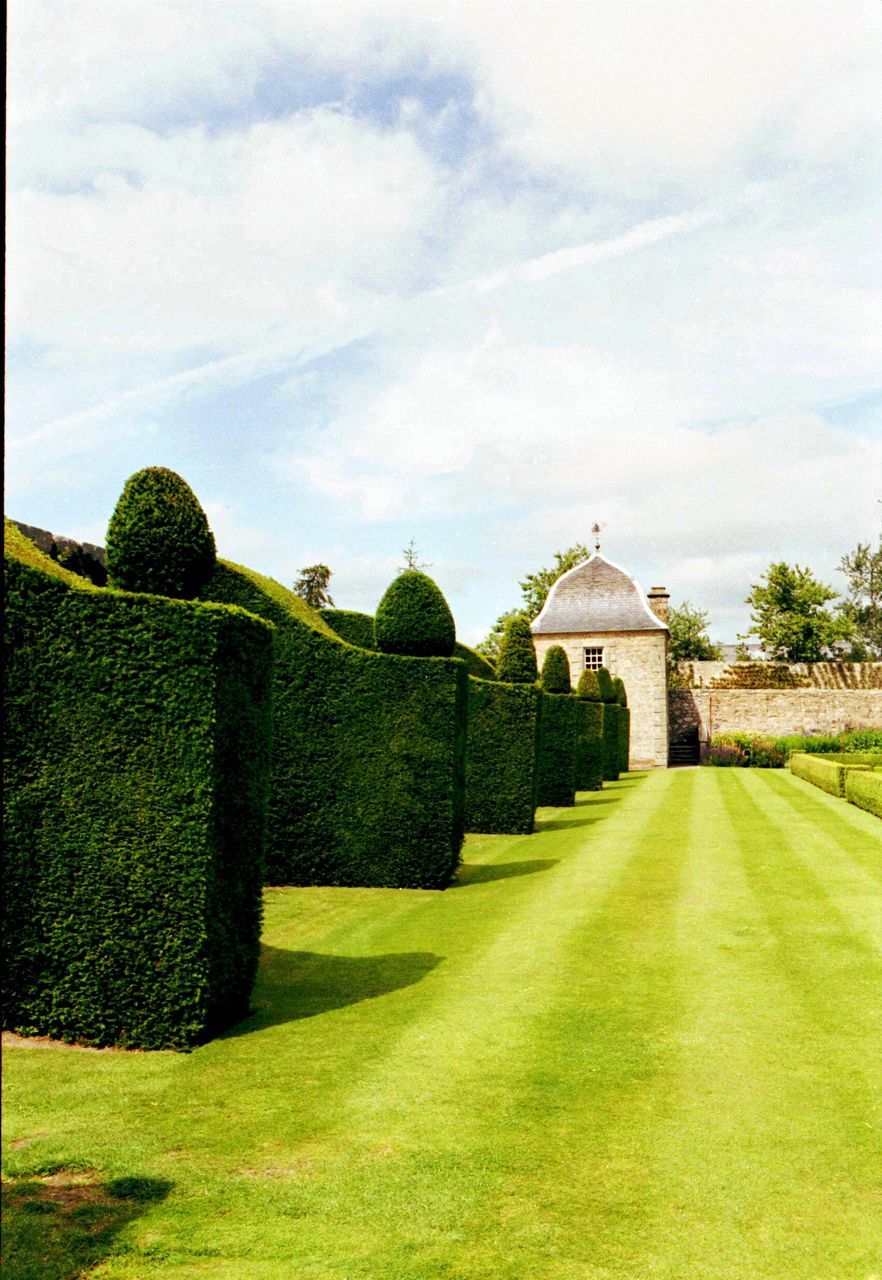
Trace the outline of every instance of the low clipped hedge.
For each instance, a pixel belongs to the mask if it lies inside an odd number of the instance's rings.
[[[537,758],[537,804],[548,806],[566,806],[575,804],[578,709],[578,700],[570,694],[551,694],[543,691],[540,695],[541,703]]]
[[[539,730],[540,694],[535,685],[509,684],[469,678],[468,730],[465,805],[465,829],[474,832],[507,833],[528,833],[532,832],[537,798],[537,742]]]
[[[419,658],[369,652],[343,643],[317,612],[285,587],[249,569],[220,561],[204,595],[215,601],[236,604],[276,624],[274,730],[267,853],[267,881],[272,884],[371,886],[441,888],[448,884],[458,865],[463,832],[467,696],[467,676],[464,664],[453,658]]]
[[[10,536],[5,561],[7,602],[5,775],[4,1026],[22,1033],[148,1049],[189,1047],[246,1015],[258,958],[269,755],[272,628],[239,610],[93,588]]]
[[[338,636],[350,644],[377,652],[377,647],[374,632],[374,618],[370,615],[355,611],[326,609],[321,611],[320,616]],[[495,667],[488,660],[471,648],[457,641],[454,645],[453,656],[465,662],[469,675],[486,680],[493,680],[497,679]]]
[[[790,769],[793,774],[809,782],[832,795],[842,798],[846,793],[846,776],[853,771],[868,771],[868,766],[860,764],[846,764],[840,761],[806,753],[794,753],[790,758]]]
[[[858,769],[848,769],[845,778],[845,798],[851,803],[873,814],[882,819],[882,773],[876,772],[865,772]]]
[[[597,791],[602,789],[603,777],[603,710],[600,702],[581,700],[576,701],[576,723],[574,773],[574,783],[576,791]]]

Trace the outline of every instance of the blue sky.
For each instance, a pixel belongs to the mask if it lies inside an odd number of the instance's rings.
[[[839,587],[839,556],[877,533],[882,493],[882,298],[879,244],[882,95],[882,10],[868,3],[800,3],[719,0],[618,4],[577,0],[483,3],[189,0],[152,3],[15,0],[10,21],[7,512],[56,532],[100,542],[125,478],[143,465],[167,465],[183,473],[206,507],[222,553],[290,582],[303,564],[328,562],[337,605],[372,611],[412,538],[451,602],[461,638],[474,643],[519,596],[517,581],[602,522],[604,551],[639,579],[709,611],[715,636],[730,640],[747,625],[746,591],[775,558],[801,562]]]

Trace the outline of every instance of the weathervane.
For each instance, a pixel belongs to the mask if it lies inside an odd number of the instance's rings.
[[[600,534],[603,526],[596,522],[592,526],[592,531],[595,541],[595,551],[600,552]]]

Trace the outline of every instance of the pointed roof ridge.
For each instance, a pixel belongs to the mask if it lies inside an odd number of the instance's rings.
[[[535,634],[547,634],[668,630],[665,624],[654,614],[642,589],[633,577],[622,568],[596,550],[589,558],[560,576],[552,586],[541,611],[531,625]]]

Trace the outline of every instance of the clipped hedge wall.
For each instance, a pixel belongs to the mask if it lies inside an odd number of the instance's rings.
[[[602,789],[603,775],[603,711],[600,702],[585,700],[576,700],[576,729],[574,771],[574,783],[576,791],[596,791]]]
[[[238,610],[96,589],[9,537],[5,562],[7,600],[5,773],[4,1026],[26,1034],[150,1049],[191,1046],[246,1015],[258,958],[270,734],[272,628]]]
[[[841,798],[845,796],[846,775],[855,771],[869,771],[868,766],[860,764],[845,764],[839,761],[805,753],[794,753],[790,758],[790,768],[792,773],[833,795]]]
[[[333,631],[336,635],[351,645],[373,651],[377,649],[374,633],[374,621],[372,616],[356,611],[329,609],[322,609],[319,616]]]
[[[619,774],[628,773],[630,765],[630,709],[626,706],[619,705],[618,710],[618,739],[619,749],[617,765]]]
[[[846,774],[845,781],[845,798],[851,803],[873,814],[882,819],[882,774],[875,772],[864,772],[858,769],[849,769]]]
[[[537,742],[539,730],[540,694],[535,685],[509,684],[469,678],[469,689],[465,816],[465,829],[473,832],[532,833],[537,797]]]
[[[285,587],[248,569],[220,561],[205,593],[210,599],[239,605],[276,624],[273,758],[267,855],[268,883],[439,888],[448,884],[458,864],[463,832],[467,690],[466,667],[456,659],[407,657],[363,651],[343,643],[319,614]]]
[[[370,615],[355,611],[324,609],[320,615],[336,634],[348,643],[368,650],[377,651],[377,647],[374,632],[374,618]],[[485,658],[474,650],[457,641],[454,646],[453,656],[464,661],[469,675],[486,680],[493,680],[497,679],[495,667]]]
[[[627,710],[611,702],[603,702],[602,708],[603,750],[603,781],[614,781],[618,780],[620,770],[621,746],[621,723],[623,712]]]
[[[575,804],[578,709],[578,700],[570,694],[550,694],[543,691],[540,695],[541,704],[537,759],[537,805],[566,806]]]

